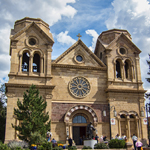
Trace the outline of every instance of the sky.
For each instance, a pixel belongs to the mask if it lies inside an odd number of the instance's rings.
[[[10,38],[10,30],[14,28],[14,22],[25,17],[40,18],[44,21],[50,25],[50,31],[52,34],[55,42],[53,46],[52,59],[56,59],[60,55],[78,40],[77,34],[79,33],[82,35],[81,39],[93,52],[95,47],[97,37],[104,31],[115,28],[128,30],[131,35],[133,43],[142,51],[140,55],[140,60],[141,72],[143,84],[145,90],[150,90],[150,83],[147,82],[145,78],[150,77],[147,73],[149,71],[149,67],[146,62],[149,58],[148,54],[150,53],[150,0],[0,0],[0,84],[8,82],[8,74],[10,70],[10,58],[9,54]]]

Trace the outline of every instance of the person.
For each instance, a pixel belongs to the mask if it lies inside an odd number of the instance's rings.
[[[115,137],[115,139],[119,139],[120,141],[121,138],[118,133]]]
[[[138,149],[139,150],[141,150],[142,144],[143,146],[142,141],[141,143],[138,139],[137,142],[135,144]]]
[[[68,140],[69,144],[69,147],[73,146],[72,145],[72,141],[71,136]]]
[[[55,139],[53,138],[51,142],[52,142],[53,149],[57,144],[57,143]]]
[[[125,134],[123,132],[122,136],[122,140],[125,140],[126,138]]]
[[[95,141],[96,139],[98,144],[99,137],[96,133],[95,139]]]
[[[137,141],[137,137],[135,135],[134,133],[132,137],[134,148],[136,150],[136,145],[135,144]]]
[[[107,136],[104,136],[103,139],[103,141],[106,141]]]
[[[47,136],[48,135],[52,137],[52,134],[50,128],[47,132]]]
[[[101,135],[100,139],[100,143],[103,142],[103,135]]]
[[[79,139],[80,145],[82,145],[83,140],[81,136]]]

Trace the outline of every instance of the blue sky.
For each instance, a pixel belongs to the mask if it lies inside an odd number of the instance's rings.
[[[81,39],[93,52],[96,40],[99,34],[104,31],[115,28],[128,30],[131,35],[133,41],[139,48],[142,52],[140,55],[140,60],[142,79],[143,83],[145,89],[150,89],[150,83],[147,83],[145,79],[147,77],[148,67],[145,61],[149,58],[147,53],[150,53],[150,0],[1,0],[0,3],[0,67],[0,84],[8,81],[8,75],[10,68],[10,63],[9,48],[10,40],[9,42],[10,31],[14,26],[14,22],[25,17],[41,18],[50,25],[50,31],[53,35],[55,43],[54,43],[52,55],[52,59],[55,59],[72,45],[78,39],[76,35],[79,33],[82,35]]]

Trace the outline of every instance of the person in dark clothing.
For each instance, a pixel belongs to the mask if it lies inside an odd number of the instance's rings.
[[[80,141],[80,145],[82,145],[83,140],[81,136],[79,140]]]
[[[107,136],[104,136],[103,139],[103,141],[106,141]]]
[[[73,146],[72,145],[72,141],[71,136],[68,140],[69,144],[69,147]]]
[[[97,144],[98,142],[99,138],[97,134],[96,133],[95,140],[97,140]]]

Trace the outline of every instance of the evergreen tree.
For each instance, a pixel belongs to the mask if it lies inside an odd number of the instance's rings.
[[[20,125],[13,125],[12,123],[12,127],[16,129],[15,130],[19,131],[18,137],[20,138],[18,139],[24,140],[28,142],[30,142],[31,138],[31,133],[39,132],[43,138],[44,137],[46,136],[46,132],[49,128],[50,130],[50,124],[48,112],[46,114],[45,110],[47,105],[47,102],[40,96],[39,98],[39,91],[40,90],[36,89],[35,85],[33,85],[29,88],[30,89],[25,91],[23,97],[23,102],[21,102],[18,98],[17,104],[18,108],[16,110],[14,107],[14,114],[19,122],[20,120]]]
[[[146,93],[145,94],[145,98],[148,98],[150,101],[150,93],[148,92]],[[148,60],[147,59],[147,63],[149,66],[149,72],[146,73],[149,75],[150,75],[150,60]],[[150,78],[146,78],[147,82],[149,82],[150,84]],[[149,55],[149,59],[150,59],[150,53]]]
[[[2,84],[0,88],[0,141],[4,142],[5,133],[5,129],[6,117],[6,101],[5,88],[5,84]]]

